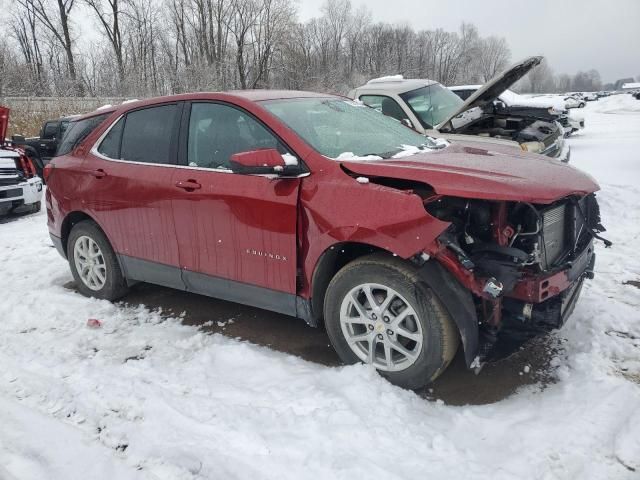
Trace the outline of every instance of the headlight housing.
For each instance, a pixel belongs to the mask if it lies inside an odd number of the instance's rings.
[[[538,153],[544,150],[544,144],[541,142],[536,141],[532,141],[530,142],[525,142],[520,144],[521,150],[533,153]]]

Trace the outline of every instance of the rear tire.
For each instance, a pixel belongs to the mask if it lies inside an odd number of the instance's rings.
[[[395,258],[376,254],[353,261],[341,269],[329,284],[324,305],[325,324],[331,342],[341,359],[347,364],[361,362],[371,364],[392,383],[405,388],[416,389],[423,387],[437,378],[447,367],[455,355],[459,344],[459,334],[451,317],[413,266]]]
[[[112,301],[120,298],[127,293],[128,289],[117,258],[107,238],[100,228],[92,221],[86,220],[76,224],[72,229],[67,242],[67,256],[72,273],[78,289],[83,295]]]

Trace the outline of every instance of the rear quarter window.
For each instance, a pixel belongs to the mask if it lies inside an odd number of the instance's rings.
[[[92,132],[101,124],[102,124],[111,113],[102,114],[72,122],[70,122],[64,135],[56,152],[56,156],[65,155],[71,152],[76,147]]]

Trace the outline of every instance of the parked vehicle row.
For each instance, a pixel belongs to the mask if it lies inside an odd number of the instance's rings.
[[[0,216],[8,213],[35,212],[40,211],[43,186],[41,178],[37,174],[35,167],[22,149],[14,146],[5,140],[7,131],[10,109],[0,106]]]
[[[56,155],[45,168],[47,218],[52,241],[69,265],[81,294],[112,300],[122,297],[132,283],[144,281],[264,308],[300,318],[314,326],[325,325],[333,346],[345,363],[370,363],[394,384],[418,389],[443,373],[461,343],[467,367],[479,367],[499,351],[520,346],[517,342],[561,326],[571,314],[585,279],[593,277],[594,241],[603,230],[594,193],[600,188],[591,177],[555,159],[527,152],[506,138],[525,144],[541,142],[546,149],[562,140],[561,126],[524,136],[540,120],[494,110],[493,101],[539,59],[519,63],[514,72],[478,90],[465,101],[435,81],[377,80],[353,91],[351,98],[306,92],[261,90],[177,95],[124,104],[87,114],[70,122]]]

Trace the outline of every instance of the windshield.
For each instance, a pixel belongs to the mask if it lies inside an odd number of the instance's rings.
[[[351,159],[377,159],[404,156],[422,151],[426,148],[431,149],[441,148],[447,144],[421,135],[398,122],[357,101],[334,98],[299,98],[263,101],[262,105],[294,131],[319,153],[327,157],[340,160]]]
[[[461,98],[451,91],[439,84],[435,84],[424,87],[399,95],[408,104],[410,108],[417,117],[425,129],[430,129],[446,120],[459,109],[464,102]]]

